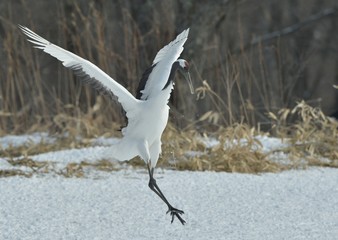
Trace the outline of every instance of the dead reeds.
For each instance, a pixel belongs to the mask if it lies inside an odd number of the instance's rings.
[[[206,170],[251,173],[274,172],[291,168],[270,159],[271,153],[264,153],[258,148],[260,144],[255,135],[269,133],[290,142],[290,147],[278,150],[292,155],[294,159],[305,159],[308,165],[337,167],[337,122],[326,117],[319,108],[314,108],[302,101],[294,107],[295,101],[293,94],[300,95],[304,89],[294,83],[306,81],[300,78],[311,68],[309,54],[314,49],[308,49],[298,56],[294,51],[304,38],[279,39],[269,44],[257,40],[251,47],[249,32],[244,29],[243,19],[232,11],[209,5],[211,11],[217,12],[217,33],[209,32],[210,26],[198,33],[191,27],[192,40],[187,45],[184,57],[191,60],[191,69],[197,96],[187,96],[187,87],[178,80],[170,104],[172,109],[169,124],[163,136],[163,156],[159,162],[159,166],[187,170]],[[57,136],[57,141],[52,144],[45,142],[0,150],[0,157],[11,158],[18,156],[27,156],[26,161],[10,163],[37,168],[28,156],[40,153],[63,149],[90,146],[90,140],[98,136],[120,136],[119,127],[124,124],[124,116],[119,105],[99,95],[89,87],[81,85],[71,72],[50,57],[32,48],[17,28],[16,23],[25,23],[32,29],[53,42],[93,62],[116,79],[131,92],[135,93],[139,78],[151,62],[157,51],[177,34],[174,19],[176,9],[174,3],[156,3],[148,5],[149,19],[143,19],[143,25],[138,24],[129,4],[109,2],[99,3],[92,1],[85,6],[75,1],[65,3],[61,1],[56,4],[55,16],[59,20],[50,24],[37,24],[31,9],[22,0],[19,11],[25,11],[28,19],[18,19],[9,0],[5,14],[0,16],[0,20],[3,27],[1,58],[2,62],[0,88],[0,135],[44,131]],[[60,174],[67,176],[82,176],[85,163],[71,165]],[[115,166],[103,161],[93,167],[103,170],[113,170]],[[203,141],[203,137],[212,137],[218,141],[217,145],[210,147]],[[236,26],[236,30],[226,30],[234,34],[228,36],[224,30],[229,25]],[[136,159],[130,162],[134,166],[143,166],[143,162]],[[191,24],[185,18],[181,27]],[[14,173],[2,171],[2,176]],[[229,9],[237,8],[229,3]],[[239,39],[231,43],[230,38]],[[117,9],[114,4],[122,4]],[[197,18],[208,17],[203,14]],[[286,8],[287,3],[280,3]],[[238,50],[232,51],[231,46]],[[199,4],[196,9],[202,8]],[[232,19],[227,22],[223,19]]]

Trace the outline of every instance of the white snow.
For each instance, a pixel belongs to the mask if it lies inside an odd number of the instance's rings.
[[[287,147],[290,145],[287,141],[288,141],[287,139],[283,140],[279,138],[272,137],[266,136],[260,136],[260,135],[255,137],[262,145],[262,151],[265,153],[271,152],[277,150]]]
[[[338,169],[317,168],[256,175],[251,174],[175,171],[157,169],[155,175],[159,185],[173,206],[185,211],[183,217],[188,223],[183,227],[177,219],[170,225],[171,216],[164,214],[167,210],[165,205],[148,187],[148,175],[146,171],[122,167],[120,171],[104,172],[88,167],[84,178],[66,178],[56,174],[35,174],[30,178],[18,176],[0,178],[0,239],[155,239],[311,239],[337,239],[338,233]],[[89,148],[64,150],[28,156],[35,161],[48,161],[63,167],[70,163],[80,163],[81,161],[96,162],[106,157],[105,146],[115,143],[116,139],[99,139],[95,144],[104,145]],[[0,143],[3,148],[11,146],[10,140],[14,140],[14,144],[26,144],[28,140],[40,142],[42,137],[48,139],[47,135],[33,135],[14,138],[10,137],[0,138]],[[265,137],[260,137],[264,153],[283,147],[282,140]],[[4,158],[0,158],[0,170],[19,169],[25,172],[33,172],[33,169],[23,166],[13,166]]]
[[[61,170],[71,163],[82,163],[80,162],[94,163],[100,160],[106,159],[117,162],[118,164],[122,164],[115,160],[109,154],[109,146],[118,142],[120,140],[117,138],[106,138],[100,137],[91,142],[93,147],[82,148],[78,149],[70,149],[54,151],[33,155],[25,156],[36,162],[46,162],[51,163],[44,168],[52,169],[55,171]],[[50,137],[47,133],[33,133],[35,134],[17,136],[11,135],[0,137],[0,148],[5,149],[11,147],[18,147],[24,145],[33,144],[37,144],[41,142],[44,142],[52,144],[56,140],[54,137]],[[8,163],[7,159],[0,157],[0,170],[18,170],[23,171],[27,173],[31,173],[37,170],[27,167],[18,165],[14,166]],[[19,160],[24,158],[24,155],[19,157],[14,157],[13,160]]]
[[[338,239],[338,169],[316,169],[303,171],[292,171],[275,174],[254,175],[204,172],[157,171],[158,183],[173,205],[185,211],[184,218],[188,223],[183,227],[177,219],[170,225],[170,215],[165,215],[166,207],[155,194],[147,188],[148,176],[145,172],[127,170],[107,173],[98,179],[84,178],[67,178],[46,176],[28,178],[20,177],[0,178],[0,239],[171,239],[317,239]]]
[[[48,161],[55,162],[64,163],[65,165],[69,163],[79,163],[83,161],[89,162],[93,162],[104,159],[105,155],[106,155],[107,151],[106,152],[107,147],[95,146],[97,147],[92,147],[76,149],[71,149],[49,152],[35,155],[31,156],[31,159],[35,161],[40,162]]]
[[[2,137],[0,137],[0,148],[7,149],[5,148],[11,147],[9,146],[16,147],[21,146],[27,144],[35,144],[39,143],[43,141],[47,143],[53,143],[55,140],[55,138],[49,136],[48,133],[44,132],[40,132],[36,133],[23,135],[9,135]]]

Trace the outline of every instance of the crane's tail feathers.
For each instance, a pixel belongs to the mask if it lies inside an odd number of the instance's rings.
[[[116,144],[109,146],[106,150],[105,155],[107,158],[108,159],[112,159],[120,161],[127,161],[137,156],[138,154],[136,146],[132,142],[128,142],[126,143],[123,139]]]

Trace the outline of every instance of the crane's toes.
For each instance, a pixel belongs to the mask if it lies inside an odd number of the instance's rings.
[[[173,223],[175,215],[178,218],[182,225],[184,225],[186,223],[185,220],[184,221],[180,215],[185,213],[184,212],[184,211],[171,207],[170,206],[167,212],[167,215],[170,211],[170,214],[172,217],[171,223]]]
[[[184,214],[184,211],[171,207],[169,207],[168,211],[166,213],[167,215],[170,211],[171,215],[173,212],[181,214]]]

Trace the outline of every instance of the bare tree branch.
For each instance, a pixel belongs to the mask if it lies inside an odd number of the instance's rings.
[[[312,15],[303,21],[287,27],[281,30],[276,31],[269,33],[266,34],[262,36],[254,37],[247,47],[258,44],[258,43],[268,41],[273,39],[276,38],[290,34],[296,31],[305,26],[322,19],[323,18],[330,16],[336,13],[337,12],[337,8],[328,8],[316,14]]]

